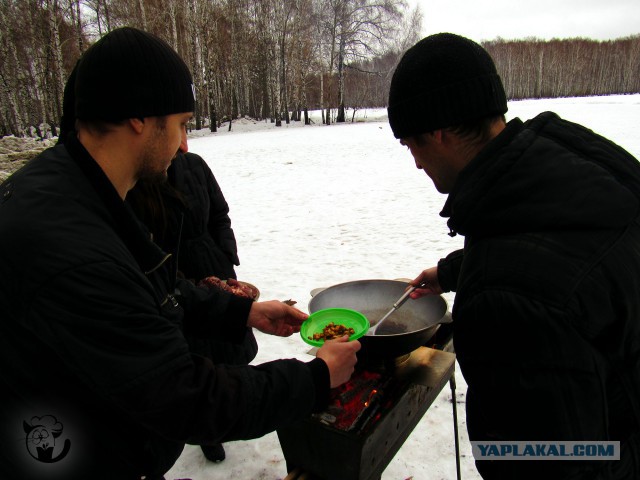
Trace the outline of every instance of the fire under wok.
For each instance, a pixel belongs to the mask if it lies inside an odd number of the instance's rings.
[[[366,335],[360,338],[362,348],[358,355],[359,359],[372,360],[396,358],[412,351],[428,342],[435,334],[440,325],[451,321],[446,300],[440,295],[429,295],[416,300],[410,298],[383,323],[374,336]],[[346,308],[362,312],[373,326],[384,316],[409,285],[406,281],[374,279],[352,281],[313,291],[309,306],[310,313],[327,308]]]

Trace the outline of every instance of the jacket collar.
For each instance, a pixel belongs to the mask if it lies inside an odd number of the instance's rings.
[[[453,204],[458,193],[463,189],[466,182],[473,174],[480,167],[489,159],[493,157],[496,153],[506,145],[520,132],[523,127],[523,123],[518,117],[508,122],[505,128],[478,153],[460,173],[456,182],[446,201],[440,214],[441,217],[448,218],[453,215]],[[456,232],[449,221],[450,231],[449,236],[455,236]]]
[[[121,199],[113,185],[100,167],[77,138],[74,131],[66,139],[64,143],[70,155],[79,167],[89,182],[93,186],[104,205],[111,215],[114,228],[143,271],[149,273],[161,266],[170,256],[152,242],[150,235],[144,226],[137,218],[128,205]]]
[[[447,224],[452,231],[477,239],[482,237],[518,234],[529,232],[571,232],[585,230],[624,228],[637,216],[640,209],[637,193],[637,160],[609,141],[597,136],[582,126],[560,119],[554,112],[545,112],[524,123],[514,120],[475,157],[460,174],[442,213],[450,216]]]

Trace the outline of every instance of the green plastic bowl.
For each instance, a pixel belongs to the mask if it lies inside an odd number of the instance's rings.
[[[301,325],[300,334],[303,340],[307,343],[313,346],[319,347],[323,345],[324,340],[317,340],[309,339],[316,333],[321,333],[326,326],[331,323],[342,325],[348,328],[353,328],[355,333],[349,336],[349,340],[355,340],[365,335],[370,328],[370,324],[368,320],[364,315],[357,311],[343,308],[329,308],[316,311],[311,314],[305,322]]]

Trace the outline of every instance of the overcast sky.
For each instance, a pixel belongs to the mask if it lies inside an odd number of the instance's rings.
[[[462,35],[479,42],[500,37],[504,39],[521,39],[529,37],[536,37],[541,39],[582,37],[600,40],[606,40],[640,34],[640,0],[450,0],[407,0],[410,5],[420,5],[424,17],[423,24],[423,36],[440,32],[450,32]]]

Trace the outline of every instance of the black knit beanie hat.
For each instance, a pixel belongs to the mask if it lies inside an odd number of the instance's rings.
[[[78,62],[75,83],[75,115],[78,119],[116,121],[131,118],[140,118],[190,112],[194,111],[195,95],[191,74],[186,64],[174,50],[164,41],[153,35],[131,27],[124,27],[109,32],[87,50]]]
[[[465,122],[493,115],[504,114],[507,110],[507,101],[505,91],[492,58],[480,45],[466,38],[451,33],[440,33],[424,38],[406,52],[396,68],[391,82],[388,106],[388,118],[395,138],[404,138],[439,129],[458,125]]]

